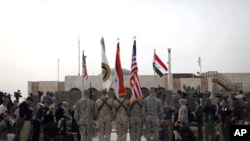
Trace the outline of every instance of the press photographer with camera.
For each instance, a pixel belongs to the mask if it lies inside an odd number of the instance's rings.
[[[22,97],[20,90],[17,90],[17,92],[14,92],[14,96],[19,103],[19,98]]]

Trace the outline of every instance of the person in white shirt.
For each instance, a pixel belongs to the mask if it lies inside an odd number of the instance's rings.
[[[5,98],[3,101],[3,102],[0,106],[0,121],[3,120],[3,117],[6,112],[7,114],[8,108],[7,110],[7,106],[9,103],[10,102],[9,99]]]

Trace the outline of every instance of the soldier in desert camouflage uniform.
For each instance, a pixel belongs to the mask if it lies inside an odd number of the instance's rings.
[[[128,111],[127,113],[128,106],[129,102],[128,104],[128,99],[127,99],[123,96],[124,97],[120,97],[115,100],[114,99],[113,108],[113,112],[115,119],[116,127],[117,141],[126,141],[128,129]]]
[[[150,95],[144,99],[143,103],[142,112],[143,117],[145,121],[145,136],[147,141],[157,141],[158,139],[158,134],[159,126],[163,121],[163,109],[161,101],[155,95],[155,88],[150,88],[149,93]]]
[[[96,100],[95,105],[95,110],[97,114],[97,124],[99,139],[99,141],[110,141],[112,127],[111,125],[113,117],[112,118],[112,113],[113,99],[107,97],[107,89],[102,89],[101,97]]]
[[[142,120],[143,122],[142,115],[142,101],[144,100],[140,100],[132,103],[131,102],[128,109],[129,121],[129,126],[130,140],[133,141],[141,141],[141,137],[143,132],[143,124]]]
[[[92,138],[94,134],[94,130],[93,128],[95,112],[94,105],[95,107],[94,101],[89,98],[90,94],[91,93],[87,90],[84,90],[83,98],[79,100],[76,104],[75,110],[74,117],[80,129],[81,139],[81,141],[92,141]]]

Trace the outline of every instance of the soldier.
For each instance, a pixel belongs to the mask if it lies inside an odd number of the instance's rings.
[[[142,112],[143,117],[145,121],[145,136],[147,141],[154,141],[158,140],[158,133],[159,125],[162,124],[163,120],[163,109],[161,101],[155,95],[155,88],[150,87],[149,93],[150,95],[144,99],[143,103]]]
[[[111,128],[112,119],[113,121],[112,113],[113,99],[107,97],[107,89],[102,89],[101,93],[101,97],[96,100],[95,105],[95,111],[97,114],[97,124],[99,139],[99,141],[110,141],[112,126]]]
[[[127,99],[123,96],[124,97],[120,97],[115,100],[114,99],[113,108],[113,115],[114,113],[113,117],[115,118],[116,127],[117,141],[126,141],[128,128],[128,105],[129,103]]]
[[[87,90],[84,90],[83,97],[83,98],[79,100],[76,104],[75,110],[74,117],[78,126],[79,126],[80,130],[81,137],[81,141],[92,141],[92,138],[94,134],[93,126],[94,122],[95,111],[94,106],[95,106],[94,101],[89,98],[90,94],[91,93]]]
[[[129,126],[130,140],[133,141],[141,141],[141,137],[143,132],[142,111],[142,101],[144,100],[140,100],[129,104],[128,110],[129,120]]]

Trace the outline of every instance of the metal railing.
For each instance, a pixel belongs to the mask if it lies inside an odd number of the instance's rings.
[[[216,71],[211,71],[207,72],[202,74],[204,75],[201,75],[205,78],[209,78],[208,77],[212,78],[212,81],[217,83],[222,86],[222,87],[228,91],[238,91],[242,90],[242,83],[232,83],[231,80],[226,77],[220,73],[219,73]]]

